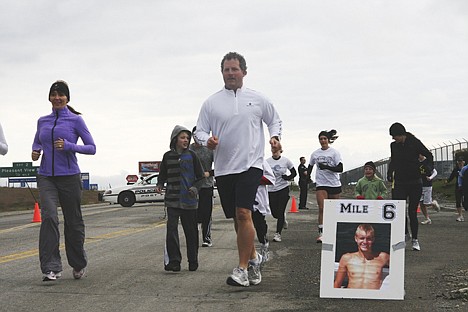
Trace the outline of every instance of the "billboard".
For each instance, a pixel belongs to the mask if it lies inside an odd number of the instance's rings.
[[[138,166],[138,171],[140,174],[141,175],[147,175],[153,173],[158,173],[160,167],[161,161],[139,161]]]

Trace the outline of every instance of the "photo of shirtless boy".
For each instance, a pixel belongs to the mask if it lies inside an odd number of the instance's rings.
[[[342,288],[346,277],[348,281],[346,288],[359,289],[381,289],[383,278],[383,268],[389,267],[389,263],[390,257],[389,253],[382,251],[373,251],[373,247],[375,242],[375,232],[373,227],[369,224],[359,224],[355,232],[354,241],[356,242],[358,251],[345,253],[341,256],[335,278],[334,283],[334,288]]]

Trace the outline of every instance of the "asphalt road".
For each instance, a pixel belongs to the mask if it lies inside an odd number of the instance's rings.
[[[115,205],[98,205],[83,208],[87,234],[86,246],[89,262],[87,275],[82,280],[74,280],[62,249],[64,268],[63,277],[55,282],[42,282],[37,252],[39,223],[31,223],[32,211],[0,214],[0,311],[223,311],[447,311],[468,311],[466,299],[449,299],[453,292],[468,287],[468,222],[455,222],[454,210],[447,209],[431,214],[433,225],[420,225],[420,239],[422,250],[417,252],[406,249],[405,262],[405,300],[328,299],[319,297],[321,246],[315,243],[317,210],[313,193],[311,193],[309,206],[313,209],[287,214],[289,228],[283,231],[283,242],[271,243],[272,259],[263,267],[263,279],[261,284],[244,288],[228,286],[225,281],[238,259],[232,220],[225,220],[218,203],[215,207],[213,221],[213,248],[200,248],[199,255],[200,268],[195,272],[189,272],[185,259],[182,265],[182,271],[177,273],[163,271],[163,254],[165,235],[164,209],[162,204],[148,204],[125,208]],[[275,221],[271,216],[268,220],[271,238],[274,230]],[[182,253],[185,258],[184,238],[181,233]]]

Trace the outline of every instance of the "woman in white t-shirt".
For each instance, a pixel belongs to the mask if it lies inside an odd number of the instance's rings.
[[[336,130],[331,130],[329,131],[321,131],[318,136],[321,147],[312,153],[310,159],[308,169],[309,176],[315,164],[317,166],[316,175],[315,179],[316,185],[316,197],[319,208],[318,225],[319,236],[317,238],[317,243],[322,243],[323,221],[323,208],[325,199],[338,199],[342,190],[339,172],[343,172],[343,166],[340,153],[335,149],[330,146],[338,137],[336,134]]]
[[[267,161],[274,173],[275,177],[275,184],[267,186],[268,190],[268,194],[271,212],[274,218],[277,219],[277,223],[276,232],[272,241],[281,242],[281,234],[285,221],[285,212],[287,204],[289,200],[289,181],[293,179],[297,174],[293,163],[285,157],[281,157],[282,149],[272,149],[272,157],[267,159]]]

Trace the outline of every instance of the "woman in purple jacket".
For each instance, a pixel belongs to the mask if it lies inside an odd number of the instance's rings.
[[[41,269],[44,276],[42,281],[52,281],[61,277],[62,265],[59,248],[60,235],[57,208],[61,206],[64,219],[65,248],[68,262],[73,269],[73,277],[78,280],[84,275],[87,264],[87,257],[84,249],[85,229],[81,211],[81,200],[82,186],[79,167],[77,162],[76,153],[93,155],[96,151],[95,143],[84,121],[78,112],[68,105],[70,98],[68,85],[63,81],[57,81],[52,84],[49,94],[49,100],[52,104],[52,113],[39,118],[32,148],[32,160],[36,161],[42,156],[37,178],[41,204],[41,213],[42,221],[39,238],[39,253]],[[77,145],[78,138],[82,139],[83,145]]]

